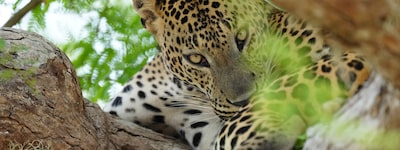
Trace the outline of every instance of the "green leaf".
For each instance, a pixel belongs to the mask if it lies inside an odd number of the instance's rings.
[[[19,6],[22,0],[16,0],[16,2],[14,3],[12,7],[14,11],[15,11],[18,6],[18,4]]]
[[[45,27],[45,15],[48,10],[48,4],[44,4],[46,5],[40,5],[36,7],[31,11],[32,13],[32,18],[30,20],[29,25],[29,29],[30,31],[34,31],[40,29],[44,29]]]

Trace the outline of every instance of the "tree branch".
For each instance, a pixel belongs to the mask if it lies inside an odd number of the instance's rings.
[[[43,1],[41,0],[31,0],[30,2],[17,12],[2,26],[5,27],[11,27],[18,23],[28,12],[40,5]]]

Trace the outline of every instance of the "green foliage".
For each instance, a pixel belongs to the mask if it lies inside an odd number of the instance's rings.
[[[36,28],[41,29],[45,28],[45,23],[46,25],[45,19],[45,15],[47,12],[51,2],[53,1],[49,1],[45,3],[44,4],[39,6],[40,7],[36,7],[31,11],[32,13],[32,19],[29,20],[29,25],[28,29],[30,30],[34,30]]]
[[[128,81],[134,73],[136,73],[145,64],[149,57],[154,56],[157,50],[155,48],[156,44],[150,34],[144,30],[141,24],[139,16],[135,14],[130,4],[110,3],[107,1],[100,1],[103,3],[94,9],[98,16],[94,18],[85,26],[85,30],[90,34],[82,40],[74,40],[64,45],[62,49],[72,57],[73,66],[77,69],[83,91],[87,93],[87,98],[93,101],[110,99],[108,91],[114,83],[118,83],[122,84]]]
[[[15,10],[16,10],[19,5],[21,5],[22,0],[16,0],[16,1],[13,5],[12,7],[14,11]]]
[[[354,144],[360,146],[360,149],[373,149],[392,150],[397,149],[400,145],[399,141],[400,139],[400,131],[396,129],[390,128],[386,128],[377,129],[376,124],[367,124],[358,122],[357,119],[350,121],[345,120],[338,119],[331,123],[327,125],[328,130],[322,128],[318,130],[324,130],[325,135],[335,141],[346,143],[350,141]]]
[[[304,142],[305,143],[307,139],[307,135],[305,134],[301,134],[303,135],[300,135],[297,139],[296,143],[293,149],[296,150],[302,150],[304,146]]]
[[[297,76],[302,76],[303,71],[312,64],[310,58],[306,57],[299,57],[298,49],[290,47],[285,38],[271,31],[266,30],[258,37],[261,42],[252,44],[243,58],[249,68],[258,74],[258,78],[256,84],[256,93],[252,98],[253,103],[258,103],[251,110],[262,114],[263,120],[271,124],[266,127],[260,127],[259,131],[268,130],[275,130],[283,132],[284,134],[295,135],[302,132],[302,128],[300,124],[308,124],[313,121],[323,118],[332,118],[324,113],[320,113],[320,108],[315,108],[332,99],[332,97],[336,98],[337,94],[332,91],[329,82],[323,82],[327,79],[317,79],[311,82],[298,80]],[[288,91],[292,94],[286,94],[287,91],[281,89],[283,80],[290,84],[292,90]],[[298,138],[296,149],[301,149],[305,140],[304,136]],[[286,80],[285,76],[292,77]],[[320,84],[314,85],[314,81],[319,83]],[[293,120],[297,118],[303,118],[300,120]],[[293,121],[296,123],[287,123]],[[300,82],[303,84],[298,84]]]
[[[342,118],[337,119],[332,115],[343,103],[346,97],[342,90],[347,90],[343,84],[339,89],[332,88],[329,79],[320,76],[313,78],[312,81],[289,87],[289,92],[292,97],[285,95],[287,91],[279,89],[285,87],[278,82],[273,82],[283,78],[281,76],[296,76],[297,71],[299,76],[303,76],[306,65],[310,60],[303,61],[304,58],[298,57],[296,54],[297,49],[290,49],[285,42],[285,38],[277,35],[272,32],[265,32],[259,39],[264,42],[259,45],[251,45],[244,59],[249,68],[256,72],[260,76],[256,82],[256,93],[252,98],[254,105],[252,110],[263,116],[257,116],[257,119],[263,119],[263,123],[257,130],[260,132],[268,130],[279,131],[289,135],[299,135],[296,142],[294,149],[303,149],[304,142],[308,139],[304,132],[300,136],[296,130],[301,128],[300,124],[304,122],[308,125],[312,125],[317,122],[328,127],[323,129],[329,138],[334,139],[340,143],[341,141],[346,142],[350,141],[361,146],[366,149],[395,149],[399,147],[399,130],[377,130],[376,127],[361,123],[357,120],[347,121],[343,122]],[[288,123],[288,120],[297,116],[301,116],[302,122]],[[299,79],[295,82],[301,82]]]
[[[110,1],[106,1],[102,0],[100,1],[92,0],[78,1],[64,0],[59,1],[61,2],[66,10],[67,11],[69,11],[77,13],[86,13],[90,11],[95,10],[97,7],[95,9],[94,4],[102,3],[102,5],[104,5]],[[97,2],[99,3],[94,3]]]
[[[258,43],[252,44],[244,55],[243,59],[247,66],[252,70],[257,73],[260,78],[258,79],[257,86],[259,89],[268,88],[272,83],[274,81],[284,75],[287,75],[295,72],[303,68],[305,65],[298,63],[294,63],[299,60],[293,50],[290,49],[284,39],[273,32],[266,29],[267,30],[259,32],[263,34],[257,37],[260,41],[264,41]]]
[[[83,37],[74,37],[70,36],[70,40],[57,44],[70,58],[77,72],[81,87],[86,98],[94,102],[98,100],[108,100],[110,97],[109,91],[113,84],[122,84],[128,81],[132,75],[141,69],[148,59],[157,53],[155,41],[150,34],[144,30],[141,24],[139,16],[135,14],[132,6],[131,1],[101,0],[76,1],[64,0],[48,0],[43,3],[31,11],[31,17],[27,20],[28,24],[27,30],[37,32],[47,28],[45,23],[52,20],[46,20],[46,15],[49,11],[50,6],[57,4],[63,6],[57,13],[72,14],[77,14],[81,16],[86,16],[87,22],[82,32]],[[18,0],[10,6],[15,11],[23,7],[25,1]],[[0,48],[2,43],[0,42]]]

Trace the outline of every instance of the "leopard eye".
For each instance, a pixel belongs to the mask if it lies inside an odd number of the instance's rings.
[[[243,49],[247,42],[249,35],[247,31],[248,30],[243,29],[240,29],[236,35],[235,37],[235,41],[238,49],[239,49],[239,50],[241,53]]]
[[[210,65],[204,56],[203,56],[199,54],[191,54],[187,55],[184,55],[184,58],[191,63],[195,65],[196,65],[204,67],[210,67]]]

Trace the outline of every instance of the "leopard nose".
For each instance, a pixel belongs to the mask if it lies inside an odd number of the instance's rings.
[[[240,107],[243,106],[247,105],[249,102],[251,96],[254,92],[254,90],[251,90],[233,99],[228,99],[228,102],[233,105],[236,106]]]
[[[232,105],[240,107],[243,106],[247,105],[249,103],[249,99],[246,99],[242,100],[233,102],[229,101],[229,103],[233,104]]]

